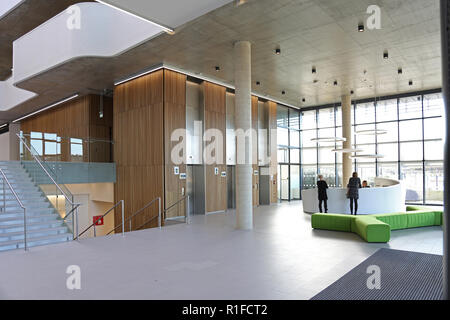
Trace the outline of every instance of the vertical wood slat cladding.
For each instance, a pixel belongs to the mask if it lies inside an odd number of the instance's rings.
[[[117,181],[115,185],[115,201],[124,199],[125,203],[125,220],[158,196],[162,198],[162,206],[164,206],[164,129],[163,94],[164,90],[163,75],[163,70],[161,70],[120,85],[115,88],[114,109],[114,138],[115,144],[114,153],[117,169]],[[158,215],[158,203],[156,202],[132,220],[132,231]],[[115,222],[117,227],[121,222],[121,210],[115,210]],[[151,223],[147,224],[145,228],[158,226],[158,220],[154,219]],[[128,223],[124,229],[129,230]]]
[[[259,172],[258,165],[258,133],[257,135],[258,129],[258,98],[252,95],[252,131],[257,134],[253,134],[252,151],[252,155],[253,173],[252,177],[253,183],[253,206],[259,206],[259,174],[255,176],[255,172]]]
[[[271,203],[278,203],[278,194],[277,196],[278,188],[278,181],[277,177],[278,177],[277,171],[278,163],[277,152],[278,150],[276,141],[277,141],[276,133],[277,131],[277,103],[270,101],[268,101],[269,119],[270,141],[269,140],[270,154],[270,174],[272,178],[271,185],[270,183],[271,189]]]
[[[186,81],[187,77],[185,75],[168,70],[164,70],[164,122],[165,160],[165,208],[168,208],[184,197],[183,192],[186,194],[186,180],[181,180],[179,175],[174,175],[174,168],[178,166],[180,174],[186,172],[186,136],[183,137],[182,144],[184,152],[181,156],[183,160],[181,164],[174,164],[171,155],[173,147],[180,144],[179,140],[172,143],[171,138],[172,133],[178,129],[186,129]],[[185,201],[183,201],[166,212],[166,218],[185,216]]]
[[[71,161],[70,148],[70,138],[86,139],[96,139],[108,141],[112,140],[111,134],[113,122],[112,117],[112,99],[104,96],[104,119],[99,119],[98,113],[100,102],[100,96],[96,95],[88,95],[67,102],[53,109],[40,113],[33,117],[26,119],[21,122],[21,130],[26,134],[33,132],[38,132],[56,134],[62,138],[61,145],[61,157],[54,160],[63,161]],[[83,146],[83,162],[108,162],[112,160],[110,151],[111,145],[107,142],[90,144],[84,141]]]
[[[226,145],[225,141],[226,133],[226,88],[215,84],[204,81],[203,83],[205,107],[204,122],[205,132],[209,129],[217,129],[222,133],[223,143],[222,158],[217,160],[217,164],[205,165],[205,173],[206,179],[205,183],[206,203],[206,213],[224,211],[227,209],[227,177],[222,177],[221,173],[227,171],[225,162],[226,150]],[[215,174],[215,168],[218,168],[218,175]]]

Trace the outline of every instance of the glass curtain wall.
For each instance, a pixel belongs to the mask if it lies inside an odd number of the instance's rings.
[[[355,148],[364,150],[363,154],[379,154],[385,156],[379,159],[363,158],[354,160],[354,168],[365,181],[373,182],[374,177],[382,177],[402,180],[407,190],[406,203],[443,205],[443,151],[444,139],[443,99],[440,91],[430,93],[419,93],[406,96],[367,100],[355,102],[352,107],[352,116],[353,144]],[[331,152],[336,148],[342,148],[342,143],[328,142],[317,142],[316,138],[332,138],[342,136],[342,127],[341,106],[337,104],[299,111],[278,104],[278,152],[279,170],[283,172],[284,181],[279,187],[280,200],[297,200],[301,198],[301,190],[315,187],[318,174],[322,174],[330,187],[342,187],[342,154]]]

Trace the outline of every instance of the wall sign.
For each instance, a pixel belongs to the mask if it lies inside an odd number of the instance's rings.
[[[179,167],[174,167],[174,175],[179,175],[180,173]]]
[[[96,226],[103,226],[104,224],[104,220],[102,216],[94,216],[93,218],[93,222],[95,225]]]
[[[227,172],[222,172],[221,175],[221,177],[225,178],[226,176],[227,178]]]
[[[257,170],[255,170],[254,173],[255,176],[258,176],[259,175],[259,171]]]
[[[180,180],[186,180],[187,176],[187,174],[185,173],[180,173]]]
[[[215,175],[219,175],[219,168],[216,167],[215,170]]]

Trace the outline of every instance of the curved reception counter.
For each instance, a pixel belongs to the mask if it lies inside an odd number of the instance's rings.
[[[389,213],[404,212],[406,208],[405,202],[406,190],[403,186],[400,181],[382,178],[375,178],[375,187],[359,189],[358,215],[378,214]],[[328,213],[345,214],[350,214],[349,199],[346,198],[347,189],[339,188],[331,188],[327,190],[328,198]],[[319,213],[318,198],[318,193],[317,189],[302,190],[303,207],[304,213]]]

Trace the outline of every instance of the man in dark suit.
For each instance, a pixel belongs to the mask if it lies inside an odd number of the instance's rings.
[[[319,175],[319,181],[317,182],[319,203],[319,207],[320,213],[323,213],[322,206],[322,202],[324,205],[325,213],[328,213],[327,200],[328,200],[327,193],[328,186],[325,180],[323,180],[323,175]]]

